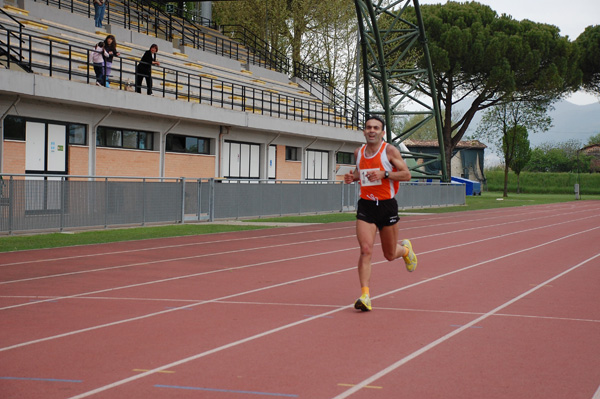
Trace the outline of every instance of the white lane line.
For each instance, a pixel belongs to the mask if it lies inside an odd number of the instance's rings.
[[[152,374],[225,350],[275,333],[334,314],[343,310],[353,308],[352,304],[304,319],[233,342],[153,369],[146,372],[105,385],[79,395],[74,396],[68,399],[81,399],[145,377]],[[537,291],[537,287],[532,289],[488,313],[459,328],[400,361],[358,384],[340,395],[348,395],[332,398],[337,399],[344,398],[355,392],[403,364],[459,333],[478,323],[498,311],[506,307],[532,292]],[[379,298],[404,290],[435,280],[439,277],[455,274],[467,270],[517,254],[539,248],[580,234],[584,234],[600,228],[598,227],[575,233],[541,244],[472,265],[437,276],[428,280],[418,282],[377,296]],[[598,254],[593,257],[541,284],[540,287],[575,269],[600,255]]]
[[[362,381],[355,386],[332,398],[333,399],[343,399],[348,397],[359,390],[394,371],[403,365],[432,349],[464,331],[499,312],[501,310],[513,304],[541,288],[545,285],[552,282],[573,271],[593,260],[600,257],[600,253],[595,255],[566,270],[540,284],[535,287],[512,299],[468,323],[457,329],[443,336],[420,349],[403,358],[368,378]],[[391,294],[387,293],[383,296]]]
[[[169,245],[154,247],[95,253],[93,254],[78,255],[56,258],[49,258],[0,264],[0,267],[39,263],[46,263],[56,261],[61,261],[101,256],[106,256],[156,250],[160,250],[190,246],[198,246],[222,243],[224,239],[219,240]],[[249,237],[237,238],[229,241],[231,242],[244,241],[294,235],[307,234],[340,230],[355,229],[354,225],[350,227],[339,227],[323,229],[310,230],[299,232],[292,232]],[[518,219],[518,214],[513,213],[511,216],[515,217],[519,220],[493,225],[479,226],[474,229],[490,227],[495,227],[501,225],[528,221],[547,218],[547,216],[538,217],[529,219]],[[417,229],[447,225],[456,225],[456,219],[449,222],[445,223],[433,223],[423,226],[403,226],[403,230]],[[494,216],[470,220],[466,222],[478,222],[500,218],[505,215]],[[590,211],[590,209],[578,209],[577,211],[565,213],[569,215]],[[537,210],[534,212],[530,211],[525,213],[528,215],[535,213],[540,213],[543,211]],[[166,237],[163,239],[184,238],[190,236],[182,236],[180,237]],[[454,215],[440,219],[455,219],[458,217]],[[57,249],[55,248],[45,248],[47,249],[31,250],[32,251],[39,251]],[[105,245],[118,244],[117,243],[91,244],[89,245]],[[154,238],[137,241],[157,240]],[[226,233],[214,233],[217,234],[227,234],[236,232],[228,232]],[[560,216],[566,214],[556,214],[552,216]],[[93,271],[104,270],[102,269],[91,270]],[[464,231],[472,230],[470,229],[464,229]],[[429,223],[432,219],[427,220]],[[504,208],[503,211],[508,208]]]
[[[48,299],[3,307],[0,310],[12,309],[24,306],[32,305],[64,299],[76,298],[91,295],[119,290],[132,288],[160,283],[195,277],[228,271],[239,270],[258,266],[295,260],[308,258],[318,256],[328,255],[340,252],[344,252],[349,249],[340,249],[342,250],[337,250],[320,253],[316,253],[312,254],[273,260],[223,269],[219,269],[187,275],[179,276],[146,282],[117,287],[114,287],[100,290],[77,294],[66,296],[59,296]],[[351,270],[355,268],[348,269],[344,269],[332,272],[330,273],[338,273],[342,271]],[[314,276],[307,277],[307,279],[313,278]],[[280,286],[278,284],[270,287]]]
[[[39,263],[46,263],[56,261],[61,261],[101,256],[107,256],[147,251],[170,249],[191,246],[199,246],[215,244],[220,244],[226,241],[221,237],[219,240],[157,246],[144,248],[132,249],[118,251],[102,252],[89,254],[68,256],[56,258],[48,258],[15,262],[3,264],[0,264],[0,267]],[[231,242],[255,240],[259,240],[277,237],[305,234],[311,234],[321,232],[326,232],[338,230],[355,229],[355,226],[349,227],[338,227],[326,229],[304,231],[300,232],[291,232],[267,235],[247,237],[243,237],[230,240],[226,242]],[[187,238],[192,236],[178,236],[176,237],[150,238],[143,240],[136,240],[133,242],[143,242],[147,240],[165,240],[181,238]],[[68,248],[82,246],[100,246],[123,243],[127,241],[93,244],[77,245],[70,246]],[[60,248],[45,248],[41,249],[34,249],[28,251],[34,251],[55,250]],[[227,232],[225,233],[212,233],[211,235],[225,234],[237,232]]]
[[[205,257],[222,255],[255,250],[262,250],[272,248],[294,245],[299,245],[307,243],[341,239],[354,238],[355,234],[348,236],[342,236],[330,238],[290,243],[261,247],[254,247],[246,249],[242,249],[184,257],[163,259],[158,260],[121,265],[103,268],[91,269],[78,271],[33,277],[25,279],[11,280],[0,282],[0,285],[24,282],[35,280],[67,276],[81,274],[106,271],[130,267],[140,266],[175,261],[186,260]],[[548,219],[544,216],[539,218],[523,219],[517,221],[507,222],[491,225],[480,226],[427,235],[413,238],[413,239],[426,238],[482,229],[508,225],[516,223],[528,222],[541,219]],[[545,226],[519,231],[524,232],[532,230],[545,228],[589,219],[589,217],[584,217],[579,219],[574,219]],[[464,245],[470,245],[471,243],[461,244]],[[120,251],[123,253],[129,253],[126,251]],[[221,269],[222,272],[228,269]],[[354,249],[353,247],[347,250]],[[117,252],[109,254],[116,254]],[[104,254],[97,254],[100,256]],[[136,250],[130,252],[136,252]]]
[[[324,255],[356,249],[358,247],[352,247],[318,254],[313,254],[265,262],[222,269],[218,269],[189,275],[179,276],[164,279],[101,290],[61,297],[53,297],[49,299],[32,302],[23,303],[0,308],[0,311],[10,309],[26,306],[34,305],[46,302],[52,302],[61,299],[66,299],[73,298],[106,292],[172,281],[187,278],[241,269],[275,263],[282,261],[295,260],[308,257]],[[471,245],[516,234],[553,227],[588,218],[571,220],[543,226],[527,229],[486,238],[461,244],[455,244],[451,246],[438,248],[428,251],[420,252],[422,255],[464,246]],[[184,258],[170,259],[171,260],[180,260],[214,255],[216,254],[206,254]],[[141,263],[133,265],[140,265],[164,262],[168,262],[170,260],[160,260],[160,261]],[[57,277],[62,275],[52,275],[32,278],[31,280],[46,278]],[[130,264],[109,268],[115,269],[133,266]],[[229,253],[244,252],[247,250],[236,250],[222,253],[222,254]],[[90,272],[88,271],[65,273],[65,275],[77,274]],[[423,237],[415,237],[422,238],[436,236],[450,233],[442,233]],[[372,265],[375,265],[389,262],[385,261],[373,262]],[[457,230],[459,232],[472,229]],[[313,240],[309,242],[322,241],[323,240]],[[25,281],[23,280],[12,280],[15,281]],[[340,237],[330,239],[334,240]],[[281,244],[284,246],[289,244]],[[273,246],[264,248],[272,248]],[[451,233],[456,233],[456,230]]]
[[[15,280],[11,280],[0,282],[1,285],[24,282],[52,278],[68,276],[95,272],[106,271],[130,267],[148,265],[169,262],[203,258],[213,256],[220,256],[258,250],[266,250],[274,248],[306,244],[317,242],[350,238],[356,237],[354,235],[339,237],[327,238],[273,245],[268,246],[247,248],[218,252],[175,258],[160,259],[155,261],[147,261],[128,264],[95,269],[91,269],[79,271],[40,276]],[[235,269],[238,267],[234,267],[230,269],[221,269],[217,271],[225,271]]]
[[[201,299],[152,298],[136,297],[99,297],[90,296],[74,298],[67,298],[52,296],[44,296],[40,297],[29,295],[22,296],[14,295],[0,295],[0,298],[9,299],[22,299],[39,300],[39,298],[47,299],[51,298],[58,299],[76,299],[90,301],[98,301],[102,302],[111,301],[152,302],[164,302],[165,304],[176,303],[195,303],[202,302]],[[336,309],[341,305],[331,304],[295,303],[252,301],[228,300],[214,300],[215,303],[238,305],[296,307],[308,308],[312,307],[317,308],[323,308]],[[387,307],[377,306],[377,311],[392,311],[422,313],[454,314],[463,315],[475,315],[479,316],[485,313],[479,312],[449,310]],[[498,313],[494,316],[503,317],[548,320],[593,323],[600,323],[600,319],[590,319],[548,316],[520,314],[502,313]],[[338,270],[340,273],[352,269]],[[432,281],[431,278],[426,280]]]
[[[594,394],[592,398],[593,399],[600,399],[600,385],[597,390]]]
[[[52,336],[22,343],[6,347],[0,348],[0,352],[51,340],[108,327],[148,318],[180,310],[192,308],[201,305],[218,302],[227,299],[263,291],[296,283],[332,275],[356,269],[354,265],[353,267],[311,276],[272,285],[225,296],[209,300],[201,301],[196,301],[192,304],[175,307],[161,311],[131,318],[86,328]],[[68,297],[54,298],[57,299],[64,299],[75,298],[83,294]],[[104,291],[110,291],[113,289],[103,290]],[[335,308],[337,312],[338,307]]]

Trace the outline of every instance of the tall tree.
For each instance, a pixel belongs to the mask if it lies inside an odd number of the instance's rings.
[[[448,171],[453,151],[466,132],[476,113],[506,101],[550,101],[576,89],[579,85],[581,73],[577,65],[577,52],[574,44],[565,37],[560,36],[558,27],[526,20],[518,21],[507,15],[499,15],[489,7],[476,2],[460,3],[450,1],[444,4],[420,6],[432,60],[436,88],[441,107],[445,109],[442,119],[443,137]],[[456,122],[452,122],[452,113],[459,107],[465,110]]]
[[[600,97],[600,25],[593,26],[588,26],[583,33],[578,36],[575,42],[579,49],[580,58],[579,59],[579,64],[583,74],[583,88],[587,91]]]
[[[328,71],[331,77],[329,83],[347,92],[354,81],[354,60],[356,56],[356,17],[354,8],[349,5],[348,0],[246,0],[237,2],[217,2],[214,7],[215,18],[219,24],[227,24],[242,25],[266,41],[272,49],[284,53],[295,63],[302,63]]]
[[[503,197],[507,197],[508,171],[515,161],[520,170],[527,164],[520,165],[518,157],[528,153],[521,148],[526,145],[523,141],[527,140],[527,147],[529,147],[528,136],[528,130],[535,132],[547,131],[551,126],[552,119],[547,115],[547,110],[552,107],[546,102],[540,101],[513,101],[500,103],[486,110],[476,131],[475,136],[493,145],[497,152],[504,160],[505,176]]]
[[[503,141],[503,150],[505,154],[505,171],[504,194],[503,196],[506,197],[508,192],[507,184],[508,178],[508,166],[517,176],[517,194],[520,194],[520,174],[531,158],[531,150],[527,129],[523,126],[518,125],[509,130]]]

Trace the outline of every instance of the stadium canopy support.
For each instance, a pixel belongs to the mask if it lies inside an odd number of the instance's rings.
[[[398,147],[406,160],[413,178],[439,179],[445,182],[449,181],[446,165],[442,132],[440,108],[435,88],[434,76],[423,23],[418,0],[355,0],[360,38],[360,45],[363,76],[365,111],[369,114],[379,115],[385,119],[387,128],[386,141]],[[432,119],[435,123],[439,148],[439,155],[410,152],[402,143]],[[401,120],[405,121],[412,115],[423,115],[423,120],[413,126],[407,126]],[[432,169],[440,170],[442,174],[426,172]],[[422,164],[417,164],[417,159],[422,160]]]

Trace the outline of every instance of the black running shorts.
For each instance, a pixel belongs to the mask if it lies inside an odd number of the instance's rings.
[[[398,212],[398,205],[396,199],[394,198],[387,200],[373,201],[360,198],[358,202],[357,213],[356,218],[365,222],[375,224],[379,230],[386,226],[390,226],[395,224],[399,221]]]

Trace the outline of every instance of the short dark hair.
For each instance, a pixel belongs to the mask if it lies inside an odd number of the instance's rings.
[[[149,47],[151,48],[149,49],[156,48],[157,52],[158,50],[158,45],[157,44],[153,44]]]
[[[370,120],[375,120],[379,121],[382,125],[382,130],[385,130],[385,122],[383,118],[377,115],[368,115],[365,120],[365,127],[367,122]]]

